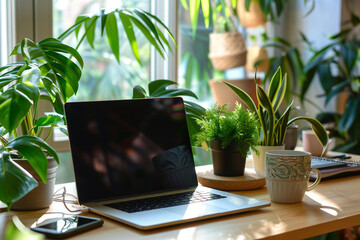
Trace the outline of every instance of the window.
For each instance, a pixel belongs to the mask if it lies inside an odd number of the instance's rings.
[[[132,88],[136,85],[144,86],[149,81],[150,73],[150,48],[145,37],[138,35],[137,39],[141,53],[142,67],[133,56],[124,30],[119,30],[121,47],[120,52],[120,65],[114,58],[109,47],[106,36],[100,38],[100,26],[96,26],[95,49],[91,49],[91,46],[87,43],[82,44],[78,50],[84,59],[84,68],[77,95],[72,98],[71,101],[86,100],[120,99],[132,97]],[[53,35],[57,37],[73,24],[78,16],[86,14],[89,15],[99,13],[100,9],[105,9],[109,11],[119,8],[132,8],[137,7],[147,11],[150,11],[150,2],[141,0],[115,1],[110,0],[100,1],[89,0],[73,1],[53,0]],[[65,39],[65,43],[76,46],[75,36],[69,39]]]
[[[12,46],[13,41],[12,20],[11,22],[12,12],[12,8],[13,6],[10,1],[2,0],[0,0],[0,66],[2,66],[8,63],[9,63],[8,55],[9,55],[10,50],[10,46]]]

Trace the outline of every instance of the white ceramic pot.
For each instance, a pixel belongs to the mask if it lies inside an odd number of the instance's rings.
[[[279,146],[260,146],[260,145],[256,147],[259,152],[258,156],[254,151],[252,153],[254,165],[254,169],[257,171],[260,171],[265,172],[265,154],[267,151],[274,150],[283,150],[285,149],[285,145]]]
[[[39,185],[34,189],[22,198],[13,204],[11,208],[13,210],[34,210],[46,208],[50,206],[52,202],[55,182],[56,175],[56,171],[58,166],[56,162],[53,158],[49,158],[48,164],[47,177],[47,183],[45,184],[42,182],[40,176],[36,172],[31,166],[27,160],[21,159],[15,160],[18,164],[31,174],[38,182]]]

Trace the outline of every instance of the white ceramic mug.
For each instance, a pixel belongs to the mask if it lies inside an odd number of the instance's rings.
[[[319,170],[311,167],[311,154],[307,152],[287,150],[266,151],[266,164],[265,168],[266,178],[266,184],[268,192],[272,201],[280,203],[294,203],[301,202],[305,192],[313,189],[317,186],[321,179]],[[309,177],[311,171],[315,171],[317,175],[316,181],[309,186]]]

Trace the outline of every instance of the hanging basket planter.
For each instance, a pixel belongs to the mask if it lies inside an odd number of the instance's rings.
[[[246,55],[247,53],[243,37],[239,32],[233,32],[215,33],[215,32],[210,34],[210,50],[209,57],[215,69],[223,71],[225,70],[242,66],[246,64]]]
[[[251,72],[267,72],[269,69],[270,61],[269,63],[269,59],[266,48],[261,48],[257,46],[253,46],[248,48],[246,65],[245,66],[246,71]],[[255,63],[256,63],[259,62],[259,63],[255,68]]]

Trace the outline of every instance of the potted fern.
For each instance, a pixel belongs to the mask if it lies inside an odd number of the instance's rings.
[[[296,121],[303,120],[309,122],[317,137],[323,147],[323,154],[328,143],[328,135],[325,129],[319,121],[313,118],[304,116],[298,116],[290,119],[290,114],[293,104],[293,100],[289,103],[286,109],[280,116],[280,118],[276,118],[275,112],[278,112],[284,98],[287,85],[287,75],[282,76],[281,68],[279,67],[271,79],[268,91],[267,93],[259,84],[257,84],[256,95],[259,103],[258,108],[246,92],[229,83],[225,82],[243,101],[254,114],[256,114],[256,118],[260,121],[260,126],[258,133],[258,145],[259,154],[253,152],[254,164],[256,170],[265,171],[265,153],[269,150],[284,149],[284,141],[287,128]]]
[[[207,149],[209,142],[212,154],[214,174],[222,176],[240,176],[244,175],[245,164],[248,151],[257,145],[255,134],[256,134],[259,126],[256,117],[249,111],[239,104],[237,104],[234,110],[230,111],[227,105],[215,105],[210,109],[206,110],[204,116],[197,121],[201,127],[200,131],[196,136],[197,142]]]
[[[115,58],[119,61],[119,45],[118,26],[123,25],[135,57],[140,63],[140,56],[134,31],[135,26],[145,35],[151,45],[163,56],[166,47],[171,48],[163,33],[167,34],[173,39],[169,30],[157,17],[138,9],[117,9],[106,14],[103,9],[99,14],[92,16],[79,16],[75,24],[57,38],[47,38],[37,43],[26,38],[14,48],[11,55],[20,55],[24,60],[0,67],[0,200],[8,206],[8,211],[12,207],[24,210],[36,209],[48,207],[52,201],[53,185],[55,179],[53,175],[59,162],[57,154],[53,148],[46,143],[49,134],[42,134],[45,128],[61,127],[62,131],[66,133],[64,126],[64,103],[77,92],[82,72],[83,60],[77,49],[85,40],[94,48],[95,25],[101,25],[101,36],[107,36],[108,41]],[[54,111],[43,116],[38,116],[38,107],[40,100],[46,101],[53,105]],[[77,34],[79,41],[75,49],[61,41],[72,34]],[[43,198],[39,195],[40,189],[45,187]],[[162,25],[162,30],[156,24]],[[83,26],[85,31],[80,31]],[[50,175],[52,180],[47,180]],[[26,165],[29,169],[25,170]]]

